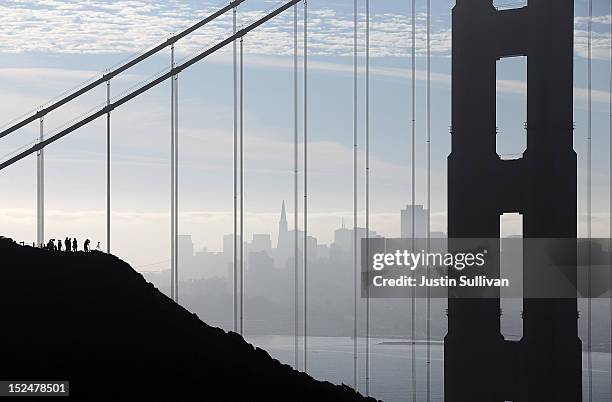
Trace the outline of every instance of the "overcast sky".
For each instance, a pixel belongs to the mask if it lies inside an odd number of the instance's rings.
[[[0,126],[54,98],[201,19],[226,3],[218,1],[116,1],[0,0],[0,100],[3,106]],[[352,226],[352,1],[310,0],[309,43],[309,231],[327,244],[342,221]],[[281,203],[285,199],[292,223],[293,201],[292,29],[293,13],[289,11],[245,37],[245,229],[248,239],[252,233],[272,233],[275,238]],[[197,248],[220,249],[222,236],[232,231],[232,135],[233,119],[231,45],[180,75],[180,233],[192,234]],[[113,251],[135,265],[161,270],[169,255],[169,83],[164,83],[113,112]],[[399,235],[399,210],[410,202],[410,56],[411,50],[410,1],[372,0],[371,46],[372,66],[371,99],[371,227],[387,236]],[[47,237],[89,236],[95,244],[105,238],[105,122],[103,118],[51,145],[46,152],[46,179]],[[432,230],[446,231],[446,158],[449,152],[451,14],[452,1],[433,1],[432,40]],[[608,225],[609,1],[595,0],[593,85],[594,211],[594,235],[608,236]],[[32,156],[1,172],[0,224],[4,235],[29,242],[35,240],[36,162]],[[501,61],[498,68],[499,151],[505,154],[521,153],[524,142],[525,59]],[[580,165],[580,211],[585,212],[586,112],[586,0],[577,0],[575,26],[575,143]],[[425,203],[425,0],[417,0],[417,203]],[[188,58],[231,34],[231,13],[177,44],[178,60]],[[169,55],[167,51],[111,81],[114,98],[169,68]],[[47,135],[106,101],[103,87],[46,117],[44,125]],[[36,140],[39,125],[34,123],[0,142],[1,159]],[[247,0],[239,10],[239,25],[246,25],[281,3],[276,1]],[[363,86],[364,2],[360,1],[359,63],[360,67],[360,152],[364,144]],[[360,209],[364,206],[363,180],[360,176]]]

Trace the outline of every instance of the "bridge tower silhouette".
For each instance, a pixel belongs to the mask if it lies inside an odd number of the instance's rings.
[[[457,0],[453,13],[452,78],[452,150],[448,160],[448,238],[500,238],[500,214],[517,212],[523,214],[523,237],[576,239],[577,233],[577,157],[573,147],[573,0],[529,0],[528,5],[519,9],[497,10],[490,0]],[[472,298],[448,297],[448,333],[445,338],[445,398],[447,402],[502,401],[581,401],[581,342],[577,334],[577,299],[523,299],[523,338],[518,342],[504,340],[500,330],[500,298]],[[527,149],[520,159],[502,160],[496,152],[496,60],[512,56],[528,56],[527,103]],[[542,280],[537,275],[538,267],[525,263],[524,285]],[[574,267],[572,282],[576,283],[576,272]]]

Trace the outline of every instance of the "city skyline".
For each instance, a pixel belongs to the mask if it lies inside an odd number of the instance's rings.
[[[179,267],[182,279],[197,279],[226,276],[231,277],[232,273],[228,271],[234,259],[234,233],[223,235],[222,250],[209,249],[206,245],[195,245],[190,234],[180,234],[178,244]],[[271,258],[274,267],[283,269],[293,264],[295,229],[289,229],[285,205],[283,200],[278,221],[278,230],[274,241],[272,233],[252,233],[249,241],[246,237],[243,242],[245,259],[245,265],[248,269],[252,253],[262,253]],[[342,218],[340,227],[334,229],[333,241],[329,243],[321,243],[317,237],[312,235],[308,235],[308,254],[310,259],[329,258],[332,249],[347,255],[352,253],[353,241],[353,226],[347,227]],[[303,249],[304,234],[303,230],[298,230],[298,251]],[[357,227],[358,238],[365,238],[365,228]],[[375,230],[369,230],[369,238],[380,237]],[[237,251],[239,254],[240,238],[238,233],[237,238]],[[163,272],[170,268],[147,271],[150,272]],[[162,265],[168,263],[165,261],[158,264]]]
[[[57,1],[40,8],[28,1],[17,7],[4,4],[6,22],[1,29],[12,49],[3,54],[4,66],[0,73],[6,85],[0,97],[6,106],[4,123],[32,109],[112,65],[210,12],[211,3],[176,2],[186,14],[169,14],[168,6],[142,1],[143,8],[128,7],[136,22],[149,13],[155,17],[156,29],[143,31],[120,12],[121,4],[110,7],[105,1],[62,7],[70,2]],[[351,5],[312,1],[309,8],[321,21],[314,44],[310,78],[312,97],[309,156],[309,229],[322,243],[329,243],[341,217],[352,224],[352,152],[351,107],[352,69],[351,44],[349,27],[352,13]],[[181,117],[180,232],[192,234],[196,243],[220,250],[222,235],[232,231],[232,143],[231,52],[226,48],[206,62],[181,75]],[[169,259],[169,113],[163,108],[170,94],[165,86],[113,113],[112,251],[137,267]],[[245,43],[245,235],[276,232],[278,208],[270,200],[287,199],[288,222],[293,223],[293,161],[291,105],[292,73],[288,31],[291,19],[287,15],[270,26],[274,33],[262,48],[251,45],[257,38],[248,37]],[[411,198],[410,185],[403,179],[410,176],[410,122],[405,113],[410,109],[410,64],[407,59],[410,40],[410,11],[406,4],[384,0],[372,4],[371,179],[370,225],[389,238],[399,235],[396,213]],[[103,122],[96,122],[46,149],[46,237],[105,238],[105,166]],[[446,231],[446,157],[449,153],[450,79],[450,9],[452,0],[433,3],[432,100],[436,113],[432,121],[432,231]],[[593,82],[593,235],[608,236],[607,147],[607,59],[609,10],[604,2],[594,1]],[[0,204],[0,218],[6,235],[30,243],[36,239],[35,160],[30,157],[2,174],[0,185],[12,188]],[[586,2],[577,0],[575,23],[575,147],[579,160],[579,233],[584,236],[586,225]],[[508,153],[517,151],[523,142],[524,64],[518,59],[499,69],[498,100],[503,106],[499,124],[501,143]],[[417,22],[416,94],[416,150],[425,149],[425,87],[424,20],[420,15]],[[113,97],[167,66],[170,58],[163,55],[126,76],[113,79],[111,90]],[[104,93],[93,93],[80,104],[62,109],[45,119],[45,128],[50,131],[104,100]],[[364,133],[360,127],[358,142],[358,202],[359,226],[364,226]],[[39,135],[33,124],[6,138],[1,149],[3,155],[12,151]],[[117,18],[127,23],[116,48],[92,33],[109,31],[101,22]],[[423,151],[416,154],[416,204],[425,204],[426,163]],[[184,56],[213,36],[229,28],[227,19],[177,51]],[[359,115],[363,117],[363,54],[359,54]],[[240,11],[248,18],[263,4],[256,0]],[[44,22],[46,32],[33,29],[27,18]],[[335,38],[333,51],[321,52],[327,40]],[[74,43],[84,30],[93,42]],[[417,11],[422,14],[425,3],[417,3]],[[16,8],[23,22],[14,21]],[[389,28],[397,29],[397,34],[389,36]],[[31,37],[22,41],[24,31]]]

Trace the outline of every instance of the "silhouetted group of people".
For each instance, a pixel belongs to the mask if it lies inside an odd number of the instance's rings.
[[[56,239],[50,239],[45,248],[51,251],[55,251],[78,252],[78,242],[77,238],[72,238],[66,237],[65,240],[58,239],[56,244]],[[90,239],[86,239],[83,246],[83,251],[87,252],[91,251],[90,247],[91,243]],[[96,250],[100,251],[100,242],[98,242]]]

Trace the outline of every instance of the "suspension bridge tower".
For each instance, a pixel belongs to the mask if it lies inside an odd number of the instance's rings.
[[[575,239],[577,234],[577,157],[573,147],[573,0],[530,0],[526,7],[498,11],[489,0],[457,0],[453,10],[452,79],[452,150],[448,160],[448,238],[500,238],[500,214],[519,213],[523,215],[523,238]],[[577,298],[523,298],[523,338],[519,341],[506,341],[500,331],[500,298],[464,298],[452,296],[448,301],[448,333],[445,338],[445,402],[564,401],[581,402],[581,343],[577,333]],[[525,55],[528,61],[527,86],[527,148],[521,158],[506,161],[496,153],[496,62],[499,58]],[[536,273],[539,267],[524,263],[524,285],[541,279]],[[569,276],[575,285],[575,263]]]

